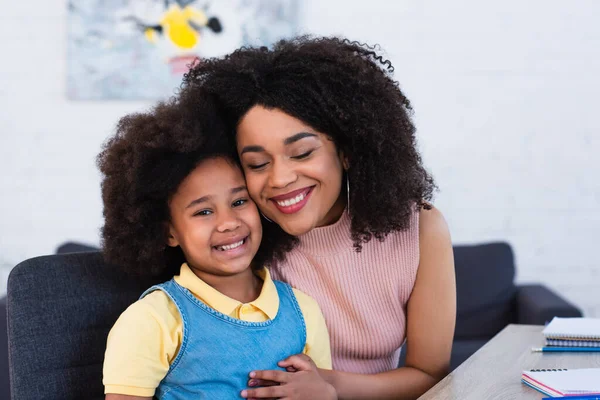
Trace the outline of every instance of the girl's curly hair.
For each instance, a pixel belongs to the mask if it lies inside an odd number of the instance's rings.
[[[181,183],[203,159],[222,156],[236,162],[235,146],[226,132],[226,126],[221,117],[221,112],[209,96],[200,96],[191,110],[174,98],[167,102],[158,103],[150,112],[127,115],[119,121],[115,135],[107,141],[97,159],[98,166],[104,176],[102,187],[105,223],[102,229],[103,251],[107,261],[121,266],[126,270],[136,274],[169,278],[178,273],[181,263],[185,261],[181,248],[166,247],[170,217],[169,201]],[[273,255],[275,240],[260,248],[257,258],[260,263]]]
[[[416,147],[415,128],[411,119],[412,110],[410,103],[392,77],[393,65],[379,54],[378,48],[339,38],[314,38],[303,36],[290,40],[281,40],[272,49],[244,47],[223,58],[206,60],[196,63],[185,76],[181,89],[182,101],[195,103],[201,91],[207,91],[216,96],[226,112],[232,125],[229,134],[235,133],[235,127],[246,113],[255,105],[281,110],[331,137],[339,150],[348,158],[350,166],[347,172],[350,184],[350,209],[352,237],[359,252],[362,244],[374,238],[382,240],[388,233],[408,229],[410,214],[430,200],[436,188],[433,179],[424,168]],[[287,244],[292,247],[294,238],[288,237]]]

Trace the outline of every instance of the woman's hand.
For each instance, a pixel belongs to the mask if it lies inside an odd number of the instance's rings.
[[[320,375],[318,369],[310,357],[303,354],[299,354],[290,357],[278,363],[279,366],[286,369],[286,371],[272,370],[253,371],[249,374],[251,379],[248,385],[253,386],[257,383],[261,385],[268,382],[275,386],[261,387],[243,390],[240,395],[245,398],[254,399],[276,398],[284,400],[310,399],[317,400],[337,400],[337,394],[333,386],[326,382]]]

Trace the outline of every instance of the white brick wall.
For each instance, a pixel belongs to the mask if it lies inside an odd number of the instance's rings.
[[[301,0],[304,31],[320,34],[339,34],[384,46],[396,67],[396,76],[413,103],[425,162],[434,174],[441,189],[436,202],[447,217],[456,243],[507,240],[515,247],[519,282],[544,282],[583,308],[587,315],[600,316],[600,265],[595,246],[600,234],[600,184],[596,175],[600,170],[598,123],[600,83],[600,2],[543,0],[487,2],[473,0],[439,1],[395,1]],[[65,99],[65,0],[17,2],[4,0],[0,20],[0,134],[0,264],[13,265],[26,258],[53,252],[58,244],[70,238],[97,244],[101,215],[99,176],[95,167],[95,156],[120,115],[149,106],[144,102],[70,102]]]

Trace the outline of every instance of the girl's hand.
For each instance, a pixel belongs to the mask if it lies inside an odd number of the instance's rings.
[[[337,400],[337,394],[333,386],[326,382],[320,375],[318,369],[312,360],[307,356],[303,354],[299,354],[290,357],[278,363],[280,367],[286,368],[286,371],[273,370],[253,371],[250,374],[251,381],[248,383],[252,386],[256,386],[251,383],[267,383],[276,384],[276,386],[262,387],[243,390],[240,395],[245,398],[255,399],[276,398],[284,400],[312,399],[315,400]]]

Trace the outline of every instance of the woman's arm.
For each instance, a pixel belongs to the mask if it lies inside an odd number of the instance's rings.
[[[447,225],[440,211],[433,207],[429,210],[422,210],[420,216],[419,236],[420,242],[420,261],[415,284],[407,308],[407,349],[406,366],[398,369],[378,374],[368,375],[322,371],[327,380],[334,386],[340,399],[413,399],[418,397],[442,379],[448,371],[456,316],[456,288],[452,245]]]
[[[456,314],[456,293],[453,254],[450,236],[446,223],[441,213],[436,208],[421,211],[419,228],[420,250],[420,262],[414,287],[407,308],[407,358],[405,367],[378,374],[358,374],[336,371],[320,370],[320,376],[334,387],[338,398],[343,400],[366,399],[415,399],[437,383],[448,371]],[[253,378],[280,382],[281,386],[250,389],[244,393],[249,398],[267,398],[276,393],[278,398],[285,394],[290,398],[296,398],[287,394],[285,387],[289,385],[290,389],[298,390],[293,373],[269,371],[255,371]],[[291,366],[301,371],[306,371],[307,367],[293,362]],[[286,362],[284,367],[291,365]],[[301,392],[298,398],[303,398]]]

